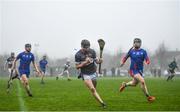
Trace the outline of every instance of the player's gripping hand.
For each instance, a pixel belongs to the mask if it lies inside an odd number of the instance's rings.
[[[87,63],[85,65],[87,66],[88,65],[92,63],[93,63],[93,59],[89,57],[87,57],[85,61]]]
[[[103,63],[103,58],[96,58],[96,63],[98,64]]]
[[[43,75],[42,74],[39,70],[36,70],[36,72],[39,77]]]

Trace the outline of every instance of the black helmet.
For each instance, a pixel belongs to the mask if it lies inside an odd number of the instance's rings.
[[[141,40],[140,38],[135,38],[133,42],[135,48],[139,49],[141,46],[142,41]]]
[[[90,47],[90,43],[89,40],[84,39],[84,40],[81,41],[81,47],[84,48],[89,48]]]
[[[31,49],[31,44],[27,43],[29,44],[25,44],[25,48],[30,47]]]
[[[11,56],[14,56],[16,54],[13,52],[11,52]]]
[[[140,43],[142,42],[140,38],[135,38],[133,42],[133,43],[137,43],[135,42]]]
[[[44,54],[43,59],[46,59],[46,55],[45,56]]]

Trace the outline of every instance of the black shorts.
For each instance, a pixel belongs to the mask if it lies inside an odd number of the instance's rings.
[[[174,74],[176,72],[173,70],[169,69],[169,71],[168,69],[169,73]]]

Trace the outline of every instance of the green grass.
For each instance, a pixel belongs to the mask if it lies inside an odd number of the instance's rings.
[[[81,80],[74,79],[69,82],[64,78],[57,81],[53,78],[46,78],[46,84],[41,86],[39,78],[31,78],[30,81],[31,88],[34,96],[33,98],[28,97],[25,92],[24,89],[17,79],[15,82],[14,80],[12,89],[9,95],[6,92],[6,87],[7,79],[0,79],[0,111],[5,110],[9,110],[7,111],[13,110],[40,111],[38,110],[47,111],[45,110],[51,111],[55,110],[59,111],[59,110],[63,111],[70,110],[96,111],[107,110],[105,111],[114,110],[122,110],[120,111],[129,110],[144,110],[151,111],[156,110],[160,111],[165,110],[180,110],[180,78],[176,77],[175,76],[174,81],[166,82],[164,78],[147,78],[146,80],[148,87],[149,91],[152,95],[156,96],[156,101],[152,103],[148,103],[141,90],[139,86],[126,88],[124,92],[119,94],[118,90],[119,86],[122,81],[128,81],[132,78],[102,78],[98,79],[98,85],[97,90],[107,104],[108,105],[107,109],[102,109],[92,96]]]

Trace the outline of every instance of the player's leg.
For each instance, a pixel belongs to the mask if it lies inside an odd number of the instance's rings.
[[[168,72],[169,76],[168,76],[167,80],[168,82],[171,78],[172,73],[171,72],[169,69]]]
[[[22,74],[21,77],[21,82],[23,85],[27,93],[30,97],[32,97],[32,93],[31,93],[29,84],[28,79],[26,74]]]
[[[130,86],[133,87],[137,85],[139,81],[137,79],[133,78],[133,80],[126,83],[127,82],[123,82],[120,87],[119,90],[121,93],[126,87]]]
[[[14,70],[13,70],[10,68],[8,68],[9,78],[8,83],[12,83],[12,77]]]
[[[61,73],[56,76],[56,80],[58,80],[60,76],[61,77],[64,73],[64,71],[61,72]]]
[[[102,99],[101,98],[96,90],[96,89],[93,84],[91,79],[85,79],[84,82],[87,87],[88,87],[92,94],[99,103],[104,107],[106,106]]]
[[[172,80],[175,75],[174,73],[172,74],[171,75],[170,80]]]
[[[20,80],[18,73],[18,71],[16,69],[14,70],[15,76],[12,77],[12,80],[16,79],[16,78]]]
[[[136,86],[137,85],[139,81],[138,80],[134,78],[134,75],[133,70],[130,70],[129,73],[132,78],[133,76],[133,80],[129,82],[125,83],[127,82],[123,82],[120,87],[119,90],[121,93],[126,87],[131,86]]]
[[[146,84],[144,78],[139,74],[137,74],[133,77],[135,77],[135,79],[139,80],[139,81],[141,85],[141,87],[146,97],[147,96],[148,97],[149,96],[149,92],[148,92]]]
[[[7,84],[7,93],[9,93],[11,85],[12,85],[12,76],[13,72],[12,74],[13,70],[12,70],[9,68],[8,67],[9,78]]]
[[[134,77],[135,78],[140,82],[141,86],[141,88],[146,97],[147,97],[148,101],[154,101],[155,99],[155,97],[149,95],[149,93],[144,79],[141,75],[142,74],[138,74],[134,75]]]
[[[42,73],[41,78],[41,84],[45,84],[44,83],[45,71],[40,72]]]
[[[66,70],[67,77],[68,81],[71,81],[70,76],[70,74],[68,70]]]
[[[171,77],[171,75],[169,75],[167,79],[167,81],[169,81]]]
[[[93,80],[92,81],[92,82],[95,88],[97,87],[97,80],[95,79]]]

